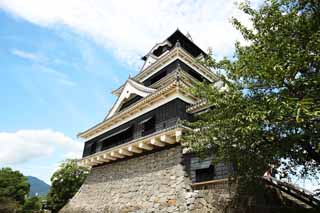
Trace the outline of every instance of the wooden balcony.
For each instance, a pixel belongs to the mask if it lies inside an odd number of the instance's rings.
[[[131,157],[140,153],[150,151],[158,147],[163,147],[177,143],[179,144],[182,133],[182,128],[176,126],[160,131],[156,132],[145,137],[142,137],[124,144],[90,155],[79,160],[78,163],[81,165],[90,167],[115,161],[126,158]]]

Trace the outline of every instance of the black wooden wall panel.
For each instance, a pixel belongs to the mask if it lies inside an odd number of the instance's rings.
[[[134,119],[101,135],[85,143],[83,157],[90,155],[102,150],[104,148],[105,150],[129,141],[122,141],[120,140],[111,142],[107,145],[103,145],[104,141],[100,140],[108,136],[124,129],[132,126],[133,130],[133,136],[130,140],[138,138],[142,136],[142,132],[143,130],[139,124],[142,121],[153,116],[155,117],[155,131],[159,131],[166,128],[176,125],[178,120],[190,120],[192,117],[192,115],[186,112],[186,109],[189,104],[177,98],[157,108]]]

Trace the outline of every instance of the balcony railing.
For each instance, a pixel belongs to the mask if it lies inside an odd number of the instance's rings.
[[[120,140],[112,140],[107,142],[105,141],[98,142],[97,147],[95,153],[100,151],[106,150],[126,143],[136,139],[150,135],[163,130],[177,125],[179,118],[172,118],[156,124],[155,127],[149,130],[145,131],[138,129],[135,130],[135,132],[133,132],[132,137],[125,138]],[[94,153],[90,153],[93,154],[95,154]]]

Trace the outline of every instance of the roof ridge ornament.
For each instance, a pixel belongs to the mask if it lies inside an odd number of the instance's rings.
[[[175,47],[181,47],[181,44],[179,40],[178,39],[175,45]]]

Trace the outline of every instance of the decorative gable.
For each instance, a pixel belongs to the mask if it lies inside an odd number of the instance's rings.
[[[154,56],[150,54],[151,55],[146,56],[146,59],[143,66],[141,70],[143,70],[149,66],[157,60],[158,59]]]
[[[115,103],[109,112],[109,113],[106,118],[107,119],[114,115],[115,113],[119,111],[122,105],[131,98],[135,96],[145,97],[151,94],[157,90],[145,86],[131,79],[128,79],[123,87],[123,88],[120,95]]]

